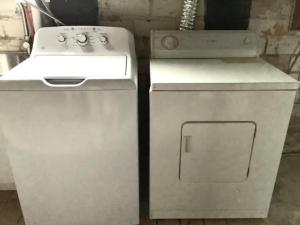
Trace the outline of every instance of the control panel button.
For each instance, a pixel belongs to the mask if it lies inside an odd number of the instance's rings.
[[[99,39],[101,44],[107,44],[108,42],[108,38],[105,36],[100,36]]]
[[[163,37],[161,43],[163,47],[164,48],[170,50],[176,49],[178,47],[179,43],[178,39],[174,36],[170,35]]]
[[[86,34],[80,33],[82,34],[78,34],[76,37],[76,41],[80,46],[84,46],[88,44],[88,38]]]
[[[57,41],[60,43],[64,43],[66,41],[66,37],[63,35],[61,34],[57,36]]]

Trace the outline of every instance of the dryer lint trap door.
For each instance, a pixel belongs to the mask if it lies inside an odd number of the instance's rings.
[[[246,180],[249,174],[251,157],[256,129],[255,123],[251,122],[188,122],[183,124],[181,132],[181,146],[179,172],[179,179],[184,182],[202,182],[206,183],[223,182],[242,182]]]

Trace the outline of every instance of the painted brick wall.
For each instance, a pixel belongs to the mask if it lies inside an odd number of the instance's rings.
[[[23,36],[23,28],[22,26],[20,14],[14,2],[14,0],[1,0],[0,7],[0,51],[15,51],[20,50],[21,42],[21,40]]]
[[[290,20],[292,13],[294,5],[294,0],[252,0],[252,4],[251,17],[249,27],[250,30],[255,30],[258,34],[267,36],[270,35],[283,35],[287,33],[289,29],[290,24]]]

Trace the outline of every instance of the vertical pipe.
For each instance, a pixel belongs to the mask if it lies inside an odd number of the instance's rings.
[[[23,3],[19,3],[17,4],[19,8],[21,13],[22,21],[24,32],[24,39],[26,40],[28,39],[30,34],[29,33],[29,29],[27,21],[27,19],[24,7],[22,4]]]
[[[21,3],[17,3],[18,6],[21,12],[22,21],[24,32],[24,39],[23,46],[27,51],[28,55],[30,54],[31,48],[29,41],[30,43],[30,33],[29,28],[27,15],[26,14],[24,5]]]

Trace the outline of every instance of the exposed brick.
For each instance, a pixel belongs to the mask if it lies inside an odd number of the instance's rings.
[[[268,55],[266,56],[262,56],[264,59],[276,67],[284,72],[288,73],[297,74],[299,73],[300,69],[300,59],[298,59],[295,65],[290,69],[289,70],[290,61],[291,57],[294,58],[294,56],[288,55]]]
[[[252,0],[251,17],[249,25],[250,29],[255,31],[261,35],[282,35],[287,33],[289,29],[290,19],[291,14],[293,8],[294,0]]]
[[[251,15],[252,18],[269,19],[289,19],[291,14],[294,2],[294,0],[252,0],[252,4]]]
[[[134,21],[129,19],[127,20],[118,20],[114,21],[106,20],[101,20],[99,21],[99,25],[104,26],[121,27],[123,27],[129,30],[130,30],[133,34],[135,30],[134,27]]]
[[[148,17],[149,15],[149,1],[147,0],[104,0],[99,2],[100,6],[100,14],[102,18],[113,20],[119,20],[123,17],[128,16],[133,16]]]
[[[288,31],[289,25],[289,19],[270,19],[254,18],[250,18],[249,23],[249,29],[256,32],[258,35],[263,36],[281,35],[285,35]]]
[[[179,21],[177,20],[166,18],[162,19],[154,20],[136,20],[134,21],[135,27],[135,32],[137,35],[138,36],[150,36],[150,31],[153,30],[173,30],[178,28],[178,25]]]
[[[293,15],[291,17],[291,29],[294,30],[299,30],[300,28],[300,1],[295,0],[295,3]]]
[[[151,2],[150,7],[151,17],[172,17],[179,18],[181,15],[183,1],[165,0],[152,0],[148,1]]]
[[[269,55],[276,54],[295,54],[300,51],[300,36],[295,34],[287,34],[289,35],[280,36],[276,36],[268,37],[268,44],[266,53]]]
[[[24,35],[24,33],[22,24],[19,16],[13,15],[6,15],[4,19],[3,20],[3,15],[2,18],[0,21],[0,38],[19,37],[25,36]]]
[[[18,9],[14,1],[12,0],[3,0],[1,1],[0,12],[0,38],[21,37],[24,35],[21,19],[21,17]]]
[[[4,39],[0,38],[0,52],[13,51],[24,51],[21,46],[22,46],[23,40],[20,38],[6,38]]]

